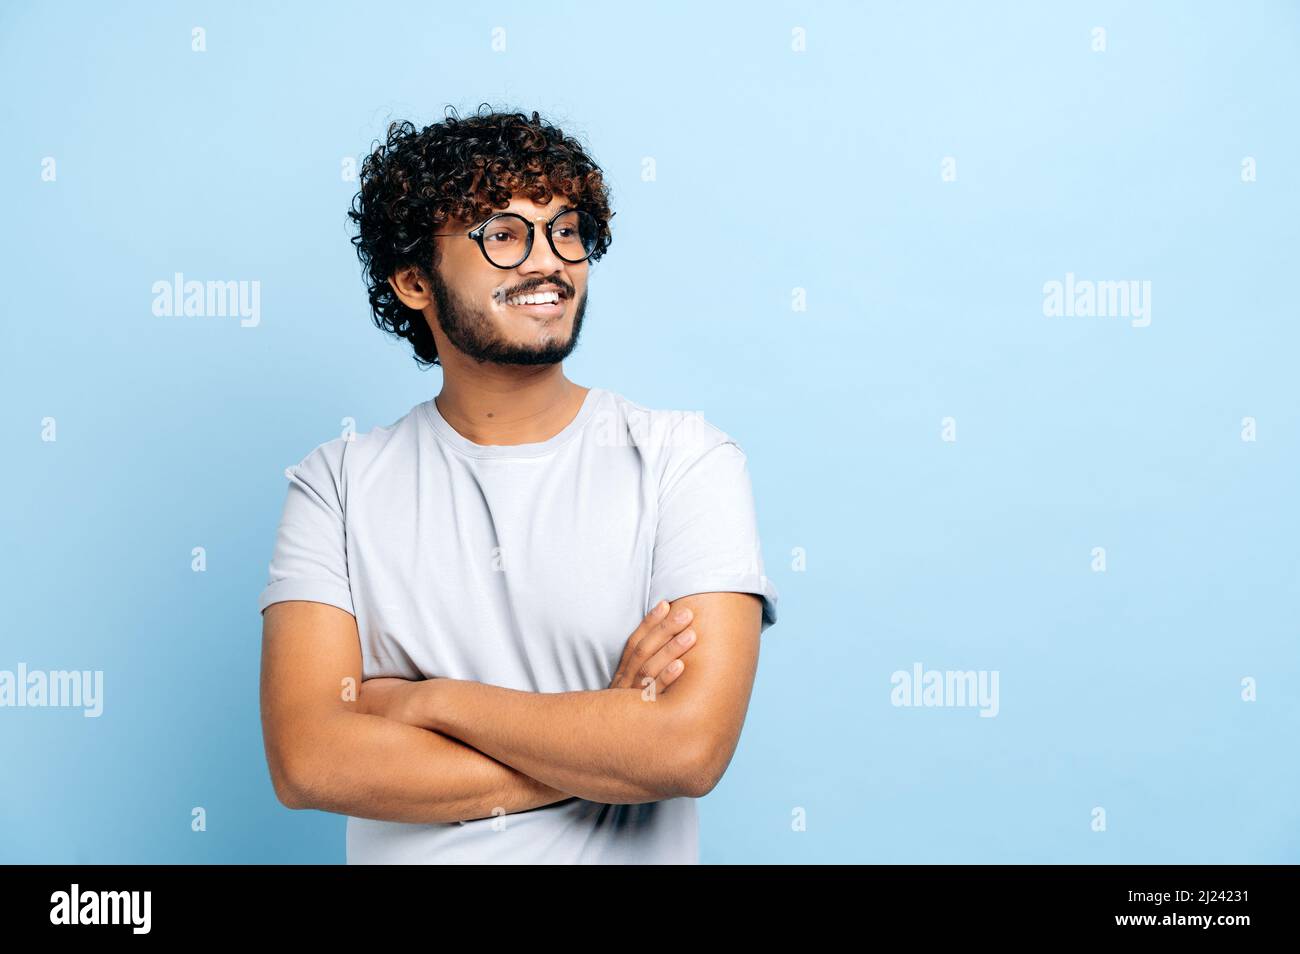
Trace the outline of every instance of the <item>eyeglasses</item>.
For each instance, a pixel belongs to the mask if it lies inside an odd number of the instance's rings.
[[[433,233],[437,235],[450,237],[463,234],[477,243],[485,259],[495,267],[503,269],[515,268],[527,260],[533,246],[535,227],[533,222],[516,213],[503,212],[495,214],[483,223],[467,233]],[[599,224],[593,215],[584,210],[564,208],[544,224],[547,240],[557,257],[568,263],[579,263],[586,260],[596,249],[599,236]]]

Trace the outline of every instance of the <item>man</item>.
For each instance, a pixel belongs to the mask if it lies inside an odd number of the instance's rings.
[[[351,216],[376,324],[411,342],[418,361],[443,367],[442,391],[390,425],[321,444],[293,468],[266,586],[258,599],[264,618],[261,701],[267,758],[277,796],[286,806],[346,813],[348,863],[697,863],[697,799],[713,789],[734,754],[749,700],[762,632],[776,620],[777,591],[764,573],[746,458],[734,440],[696,414],[648,410],[607,389],[582,387],[565,378],[561,363],[576,346],[587,303],[589,270],[610,244],[608,193],[598,167],[575,142],[539,115],[481,113],[424,128],[397,123],[364,164]]]

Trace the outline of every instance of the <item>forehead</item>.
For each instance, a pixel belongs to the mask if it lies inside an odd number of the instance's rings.
[[[572,205],[565,196],[555,195],[550,202],[541,203],[526,197],[513,197],[507,207],[501,211],[516,213],[525,217],[544,220],[552,216],[564,208]]]

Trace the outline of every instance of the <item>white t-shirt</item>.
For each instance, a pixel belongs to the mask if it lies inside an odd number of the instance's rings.
[[[280,600],[310,600],[337,606],[356,616],[365,676],[466,679],[535,693],[607,689],[629,635],[657,602],[709,591],[742,591],[762,596],[764,633],[776,620],[777,591],[764,572],[746,456],[732,439],[697,413],[646,409],[605,388],[591,388],[574,420],[548,441],[516,445],[481,445],[464,438],[444,419],[431,398],[390,425],[321,444],[289,471],[289,487],[259,611]],[[349,863],[698,863],[698,818],[694,799],[678,798],[632,805],[607,805],[575,797],[536,809],[458,823],[415,824],[349,817],[346,856]]]

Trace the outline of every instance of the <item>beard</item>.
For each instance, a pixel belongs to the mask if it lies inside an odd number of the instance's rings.
[[[510,365],[549,365],[561,362],[573,352],[578,342],[587,303],[586,288],[578,300],[571,333],[564,340],[548,330],[539,332],[535,343],[522,344],[506,340],[496,326],[490,306],[480,306],[461,297],[443,282],[435,266],[431,281],[438,322],[444,333],[455,347],[470,358],[482,362]],[[551,321],[551,326],[560,327],[563,317]],[[546,325],[538,323],[538,329],[548,329]]]

